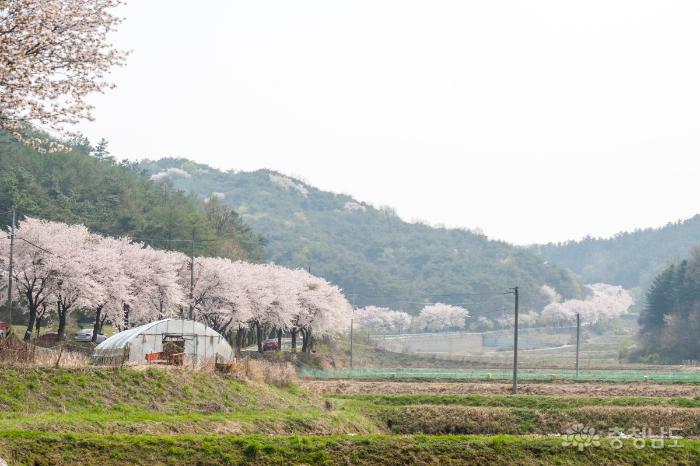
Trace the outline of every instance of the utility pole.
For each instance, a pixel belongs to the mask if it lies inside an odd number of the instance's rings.
[[[351,320],[350,333],[350,368],[352,371],[353,367],[353,333],[354,321],[355,299],[356,295],[353,295],[352,310]]]
[[[16,222],[16,213],[14,207],[12,210],[12,219],[11,228],[10,243],[9,266],[8,293],[7,298],[7,306],[9,310],[9,318],[8,323],[11,330],[12,322],[12,308],[13,304],[12,299],[13,275],[13,255],[15,234]]]
[[[190,258],[190,291],[189,296],[190,300],[189,309],[189,318],[193,320],[193,307],[194,285],[194,269],[195,247],[195,229],[193,226],[192,233],[191,253]]]
[[[578,380],[579,376],[579,365],[580,343],[580,315],[578,312],[576,315],[576,326],[577,324],[576,331],[576,380]]]
[[[518,365],[518,329],[519,293],[519,289],[517,286],[513,288],[514,300],[514,342],[513,365],[513,376],[512,393],[517,395],[517,387]]]

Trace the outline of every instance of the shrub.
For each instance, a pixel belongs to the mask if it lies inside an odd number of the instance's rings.
[[[271,362],[264,360],[258,360],[248,359],[245,363],[245,375],[248,380],[274,385],[278,387],[287,387],[295,384],[298,380],[296,370],[293,365],[286,362],[280,363]]]

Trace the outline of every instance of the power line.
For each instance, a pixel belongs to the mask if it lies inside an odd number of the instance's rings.
[[[426,306],[430,305],[445,304],[455,306],[471,306],[476,305],[481,303],[473,303],[475,302],[467,303],[445,303],[439,302],[417,301],[399,301],[403,304],[408,305],[416,304],[414,305],[421,305]],[[509,311],[512,309],[500,309],[496,310],[490,310],[496,312],[502,312]]]
[[[149,238],[133,237],[127,235],[126,237],[130,240],[142,242],[168,242],[191,243],[193,239],[180,239],[158,238]],[[219,242],[228,241],[232,238],[224,238],[202,239],[197,238],[197,242]]]
[[[52,255],[56,255],[53,252],[46,249],[42,247],[37,245],[34,243],[30,241],[25,239],[26,238],[17,237],[17,239],[21,240],[31,245],[32,246],[45,252]]]
[[[425,294],[415,293],[421,296],[428,298],[451,297],[467,297],[472,296],[477,297],[490,296],[488,297],[502,296],[512,294],[511,292],[471,292],[467,293],[456,293],[434,294]],[[357,293],[357,297],[380,299],[394,299],[398,297],[395,295],[381,295],[363,294]],[[353,294],[353,290],[347,290],[347,294]]]

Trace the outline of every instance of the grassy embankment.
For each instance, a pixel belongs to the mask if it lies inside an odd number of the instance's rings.
[[[609,428],[617,427],[626,431],[633,428],[650,427],[656,432],[661,428],[677,427],[684,437],[700,437],[700,399],[645,397],[573,397],[530,395],[509,396],[503,395],[358,395],[331,395],[338,409],[365,415],[380,425],[384,425],[390,432],[400,434],[470,434],[493,435],[501,434],[524,435],[550,435],[564,433],[573,424],[580,423],[606,433]]]
[[[468,436],[339,436],[309,436],[265,437],[211,436],[79,435],[66,435],[23,433],[0,433],[0,451],[11,452],[9,456],[15,464],[40,465],[92,464],[111,465],[195,464],[200,465],[245,464],[263,465],[278,464],[380,465],[477,464],[501,465],[580,464],[618,465],[627,464],[696,464],[700,459],[700,444],[696,442],[681,442],[682,448],[660,449],[626,447],[618,451],[606,445],[589,448],[582,452],[574,448],[562,446],[561,439],[543,438],[538,439],[503,436],[488,437]]]
[[[0,372],[0,457],[14,464],[78,464],[89,458],[91,464],[273,464],[277,463],[382,464],[478,463],[485,464],[598,463],[602,464],[649,463],[696,464],[700,459],[700,440],[682,441],[683,448],[658,450],[648,448],[638,450],[627,444],[619,451],[606,444],[580,452],[550,435],[564,432],[573,421],[605,430],[610,427],[681,427],[683,437],[700,435],[700,399],[690,396],[589,396],[469,394],[362,394],[322,393],[296,386],[285,388],[237,381],[212,374],[181,371],[84,368],[80,369],[35,369],[3,368]],[[530,437],[508,437],[499,434],[535,435]]]
[[[264,384],[250,384],[208,373],[192,373],[185,370],[138,370],[103,368],[57,369],[41,368],[5,368],[0,371],[0,430],[111,433],[215,433],[228,434],[265,433],[275,434],[296,433],[373,433],[378,431],[366,419],[350,415],[326,411],[322,401],[294,387],[283,389]]]

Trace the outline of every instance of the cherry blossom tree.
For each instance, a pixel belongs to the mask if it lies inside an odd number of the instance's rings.
[[[440,303],[424,306],[415,322],[419,329],[425,331],[437,332],[452,329],[463,329],[466,325],[466,320],[469,316],[469,312],[466,308]]]
[[[222,264],[222,282],[221,299],[218,306],[203,312],[202,316],[209,325],[228,337],[235,347],[238,353],[243,345],[243,340],[252,317],[252,308],[248,291],[248,277],[254,264],[241,261],[231,262],[226,259]]]
[[[16,231],[16,238],[14,252],[13,278],[22,302],[26,305],[29,316],[29,323],[24,336],[24,340],[30,340],[38,310],[52,296],[56,283],[59,264],[50,248],[56,247],[54,240],[63,228],[61,224],[54,223],[32,218],[25,218],[19,225]],[[9,241],[0,241],[0,252],[6,264],[9,259]]]
[[[238,352],[242,343],[242,337],[244,330],[252,316],[248,292],[249,280],[253,264],[221,258],[208,258],[200,257],[195,259],[195,277],[192,302],[196,317],[232,340],[235,331],[235,339],[234,343]],[[185,285],[189,287],[189,275],[185,278]],[[181,273],[181,282],[183,277]]]
[[[121,20],[112,13],[113,8],[121,4],[120,0],[2,0],[0,4],[0,127],[25,140],[29,129],[28,123],[39,123],[60,131],[80,120],[92,118],[91,107],[86,101],[86,96],[92,93],[102,92],[110,86],[105,77],[112,66],[124,64],[126,54],[109,44],[108,35],[116,29]]]
[[[182,312],[182,307],[185,303],[185,293],[179,281],[179,277],[186,266],[188,259],[184,254],[157,250],[136,242],[130,242],[128,238],[123,238],[120,245],[120,257],[126,274],[130,282],[121,318],[117,317],[114,322],[119,322],[118,327],[127,328],[132,325],[174,316]]]
[[[196,257],[194,263],[194,272],[190,276],[190,266],[185,267],[180,270],[179,277],[180,286],[189,296],[191,276],[194,280],[191,295],[185,300],[192,308],[195,316],[205,317],[209,316],[213,319],[224,304],[227,298],[227,292],[226,288],[228,284],[226,277],[230,271],[231,261],[222,258]]]
[[[387,308],[372,306],[368,306],[355,310],[354,317],[359,328],[382,330],[383,333],[400,332],[410,327],[412,321],[411,316],[407,313],[402,311],[398,311]]]
[[[143,247],[140,252],[148,272],[147,283],[147,292],[141,296],[138,302],[143,308],[141,313],[154,320],[158,320],[182,314],[182,309],[187,302],[187,296],[189,288],[185,289],[180,280],[183,270],[186,270],[189,259],[186,255],[179,252],[159,250],[148,247]]]
[[[130,299],[129,290],[132,286],[132,277],[126,269],[126,262],[122,260],[122,249],[130,244],[127,238],[116,239],[109,237],[96,237],[93,251],[94,263],[91,271],[102,290],[102,294],[93,304],[95,315],[93,330],[92,341],[96,342],[98,334],[102,333],[102,328],[107,319],[116,325],[121,325],[124,313],[124,306]]]
[[[338,287],[319,277],[314,276],[301,268],[292,272],[296,277],[296,281],[298,288],[298,300],[300,307],[298,314],[294,317],[294,327],[299,329],[303,337],[302,352],[309,352],[313,347],[314,338],[339,335],[348,332],[352,313],[352,307]]]
[[[104,302],[105,289],[100,283],[98,278],[105,268],[97,259],[95,245],[99,240],[88,232],[87,228],[81,225],[63,225],[57,236],[53,238],[53,255],[59,263],[55,277],[55,286],[49,300],[55,304],[58,318],[58,330],[59,340],[64,340],[68,315],[77,307],[91,308],[100,302]]]
[[[540,293],[547,299],[549,303],[557,302],[561,302],[561,297],[554,288],[546,284],[541,286]]]
[[[259,352],[263,351],[264,335],[270,330],[284,331],[291,328],[293,317],[298,314],[298,283],[293,272],[289,269],[269,264],[252,264],[244,269],[241,279],[246,283],[246,291],[247,299],[250,304],[250,317],[249,322],[255,333]]]
[[[541,315],[544,320],[562,324],[575,322],[577,313],[583,323],[593,323],[621,316],[627,313],[634,302],[633,298],[627,290],[619,286],[599,283],[585,286],[590,295],[583,299],[574,299],[561,301],[557,294],[552,301],[543,308]]]
[[[475,326],[477,328],[481,330],[486,330],[484,331],[492,330],[494,326],[494,322],[488,318],[484,316],[480,316],[477,320]]]
[[[20,224],[16,234],[13,271],[15,282],[29,313],[29,321],[24,340],[30,339],[39,312],[45,313],[46,307],[54,307],[58,316],[58,332],[61,339],[65,337],[66,319],[75,306],[90,307],[103,296],[104,288],[96,278],[103,276],[106,267],[95,254],[100,238],[91,234],[84,226],[45,221],[27,217]],[[1,255],[5,258],[9,257],[8,245],[1,242]]]

